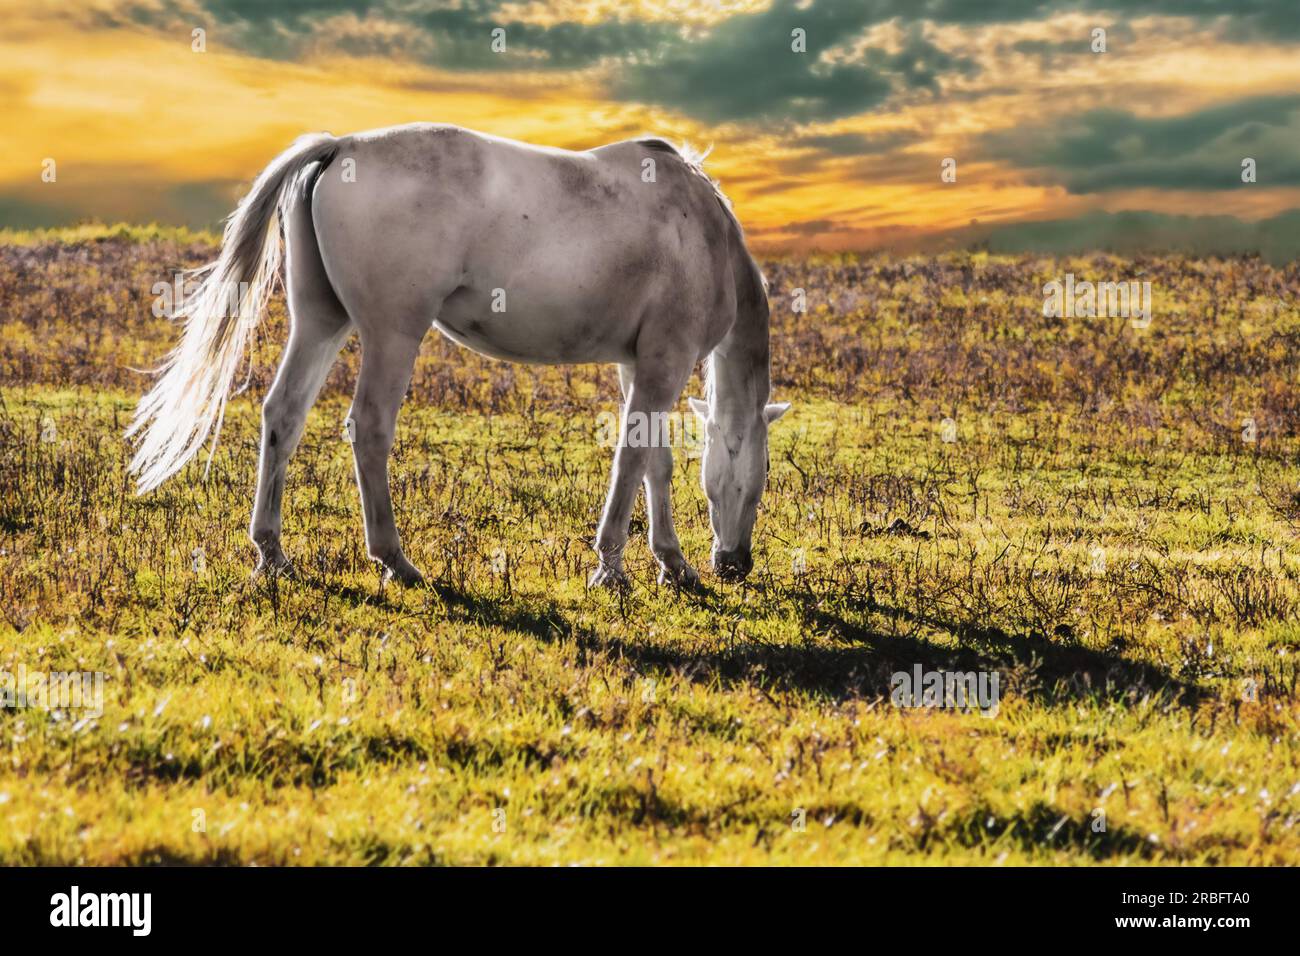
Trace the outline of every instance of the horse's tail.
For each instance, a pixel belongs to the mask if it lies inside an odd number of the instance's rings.
[[[185,318],[184,337],[156,372],[161,377],[139,403],[126,437],[143,433],[130,465],[140,494],[155,488],[191,459],[215,428],[214,448],[238,365],[278,277],[281,255],[280,230],[271,228],[294,184],[317,163],[320,171],[337,153],[340,141],[325,133],[303,136],[268,165],[225,223],[220,254],[216,261],[196,271],[203,278],[198,288],[173,310],[173,316]]]

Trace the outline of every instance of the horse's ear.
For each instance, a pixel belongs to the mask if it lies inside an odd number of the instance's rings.
[[[707,423],[709,419],[709,408],[707,402],[702,399],[693,397],[688,397],[688,404],[695,414],[699,417],[701,421]]]
[[[768,404],[765,408],[764,413],[765,422],[770,426],[792,408],[792,404],[788,402]]]

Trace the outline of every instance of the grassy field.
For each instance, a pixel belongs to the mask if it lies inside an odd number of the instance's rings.
[[[687,596],[657,585],[639,512],[629,553],[630,595],[585,589],[611,452],[596,443],[597,413],[616,408],[612,369],[530,369],[489,362],[430,336],[399,425],[393,492],[409,555],[437,585],[412,592],[384,586],[365,555],[349,451],[340,431],[358,356],[353,344],[333,373],[289,474],[284,544],[300,570],[297,581],[248,580],[255,554],[246,537],[256,458],[258,408],[283,340],[284,306],[277,300],[205,482],[200,461],[154,495],[136,499],[125,475],[124,423],[175,330],[149,313],[153,284],[212,255],[203,235],[7,236],[0,264],[0,671],[104,671],[103,715],[0,708],[0,863],[523,864],[610,863],[1299,864],[1300,469],[1300,272],[1245,260],[1014,259],[961,254],[929,259],[831,258],[765,263],[772,287],[775,397],[796,407],[776,428],[750,581]],[[1153,323],[1042,317],[1042,284],[1067,272],[1089,279],[1148,278],[1155,294]],[[997,672],[1001,697],[996,714],[892,704],[891,674],[923,670]],[[710,538],[696,461],[679,455],[673,493],[686,555],[704,570]],[[808,312],[790,310],[795,288],[806,290]]]

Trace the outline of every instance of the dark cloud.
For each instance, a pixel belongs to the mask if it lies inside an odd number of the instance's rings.
[[[936,91],[945,72],[972,72],[973,62],[934,46],[919,23],[908,26],[900,50],[867,49],[858,61],[823,56],[856,41],[868,27],[896,15],[885,2],[850,4],[816,0],[800,10],[798,0],[778,0],[760,12],[733,15],[705,32],[692,34],[674,24],[617,18],[596,23],[562,22],[546,26],[515,21],[492,0],[465,0],[459,3],[340,2],[336,0],[304,0],[283,6],[232,0],[205,0],[201,8],[210,16],[209,43],[218,48],[223,42],[268,58],[295,58],[326,43],[346,53],[407,56],[435,66],[458,71],[573,70],[609,63],[611,94],[623,99],[665,105],[706,121],[817,121],[851,115],[873,107],[897,89]],[[165,24],[155,7],[137,6],[118,14],[120,22]],[[807,52],[792,51],[792,30],[804,30]],[[494,28],[504,28],[505,51],[494,52],[491,42]],[[166,28],[189,31],[192,18],[166,23]]]
[[[1012,42],[1005,49],[1009,55],[1034,58],[1040,68],[1046,70],[1057,66],[1072,58],[1096,56],[1092,48],[1093,39],[1090,30],[1068,38],[1054,40],[1032,39],[1022,39]],[[1107,50],[1113,53],[1134,48],[1137,41],[1137,36],[1132,26],[1121,21],[1096,24],[1106,31]]]
[[[940,75],[971,76],[978,72],[975,62],[969,58],[952,54],[939,48],[930,41],[922,24],[914,23],[905,32],[903,42],[898,51],[889,52],[868,48],[867,57],[877,68],[899,78],[905,88],[938,92]]]
[[[873,21],[871,5],[818,2],[801,11],[794,0],[776,0],[768,9],[730,17],[697,39],[683,40],[643,62],[627,65],[614,80],[614,94],[626,99],[664,104],[710,121],[778,119],[800,121],[826,120],[862,112],[885,99],[894,87],[879,65],[868,62],[823,62],[822,54],[859,36]],[[792,50],[794,30],[802,30],[807,52]]]
[[[1129,255],[1140,252],[1180,252],[1197,255],[1257,254],[1276,265],[1300,258],[1300,209],[1292,209],[1268,219],[1250,223],[1232,216],[1179,216],[1146,211],[1094,212],[1071,218],[972,227],[950,234],[949,239],[956,245],[976,244],[998,253],[1038,252],[1064,255],[1100,251]]]
[[[256,0],[196,0],[190,13],[136,0],[129,0],[117,7],[98,8],[82,16],[94,25],[121,28],[140,27],[178,33],[188,39],[191,28],[205,27],[210,51],[231,48],[270,59],[294,59],[325,47],[351,54],[409,57],[441,68],[460,70],[562,70],[583,68],[605,60],[650,55],[664,43],[681,41],[681,30],[673,24],[619,18],[595,23],[562,22],[547,27],[518,21],[501,9],[506,0],[293,0],[282,4]],[[493,50],[493,29],[505,29],[505,51]]]
[[[86,221],[139,223],[152,221],[201,229],[216,229],[233,208],[239,193],[239,184],[226,181],[206,181],[174,184],[162,182],[155,176],[146,176],[134,168],[99,167],[72,169],[60,166],[58,183],[12,184],[0,192],[0,225],[11,228],[36,228],[75,225]]]
[[[668,106],[702,120],[794,124],[829,120],[866,112],[897,94],[936,93],[947,76],[971,75],[977,67],[959,51],[941,49],[930,39],[926,24],[980,25],[1036,21],[1062,11],[1094,11],[1116,38],[1134,42],[1126,18],[1159,14],[1188,16],[1228,38],[1250,40],[1300,37],[1296,0],[858,0],[775,0],[764,10],[735,14],[704,31],[688,31],[675,24],[618,18],[596,23],[563,22],[547,26],[518,22],[503,0],[298,0],[274,4],[259,0],[197,0],[185,11],[141,0],[130,0],[117,7],[97,7],[77,15],[102,25],[185,31],[206,24],[211,48],[232,47],[271,58],[295,58],[327,46],[357,54],[401,56],[456,71],[567,70],[608,64],[610,91],[618,98]],[[853,57],[830,55],[854,47],[870,27],[893,21],[903,29],[903,44],[898,50],[868,49]],[[1024,42],[1012,53],[1049,59],[1075,47],[1074,40],[1063,38],[1057,43]],[[797,27],[807,32],[807,54],[792,53],[790,33]],[[506,29],[506,52],[491,51],[492,29]]]
[[[849,57],[849,46],[879,19],[879,4],[843,4],[823,0],[801,9],[797,0],[776,0],[768,9],[723,20],[702,38],[678,44],[650,60],[622,69],[614,84],[615,93],[627,99],[664,104],[696,117],[713,121],[773,120],[797,123],[823,121],[865,112],[899,90],[938,91],[940,76],[946,73],[972,74],[976,68],[973,61],[944,51],[931,42],[920,23],[909,26],[900,49],[891,52],[871,47]],[[793,52],[794,30],[802,30],[807,52]]]
[[[1241,180],[1241,161],[1248,157],[1256,160],[1260,186],[1300,186],[1300,95],[1247,99],[1172,117],[1148,118],[1117,110],[1099,110],[1059,120],[1039,128],[994,133],[984,137],[984,152],[1031,170],[1040,182],[1059,184],[1076,194],[1133,188],[1212,190],[1245,188]]]
[[[921,140],[923,134],[914,130],[892,130],[871,134],[848,132],[817,135],[813,134],[802,136],[795,140],[795,146],[810,148],[831,156],[862,156],[892,151]]]
[[[679,29],[671,24],[618,19],[588,24],[564,22],[549,26],[513,22],[468,9],[436,11],[415,16],[412,23],[429,32],[433,42],[432,53],[425,58],[429,64],[449,69],[476,70],[528,69],[553,70],[582,69],[607,60],[622,61],[631,56],[650,56],[681,41]],[[492,31],[497,28],[505,29],[505,52],[493,52]]]
[[[0,193],[0,228],[28,229],[72,225],[80,218],[77,212],[65,206],[37,201],[23,196],[10,193]]]
[[[785,234],[801,236],[813,236],[848,231],[852,228],[825,218],[816,220],[791,222],[764,230],[755,230],[756,234]]]

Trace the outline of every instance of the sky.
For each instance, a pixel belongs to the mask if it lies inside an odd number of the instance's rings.
[[[1104,214],[1130,210],[1154,217],[1227,217],[1258,224],[1300,207],[1300,0],[499,0],[0,0],[0,226],[62,225],[89,220],[212,225],[227,213],[262,166],[304,131],[344,133],[414,121],[446,122],[547,145],[579,150],[648,133],[712,149],[707,167],[731,198],[752,244],[761,249],[831,250],[902,246],[965,229],[1049,220],[1113,221]],[[1253,158],[1255,182],[1242,182],[1242,162]],[[955,161],[955,182],[943,180],[944,160]]]

